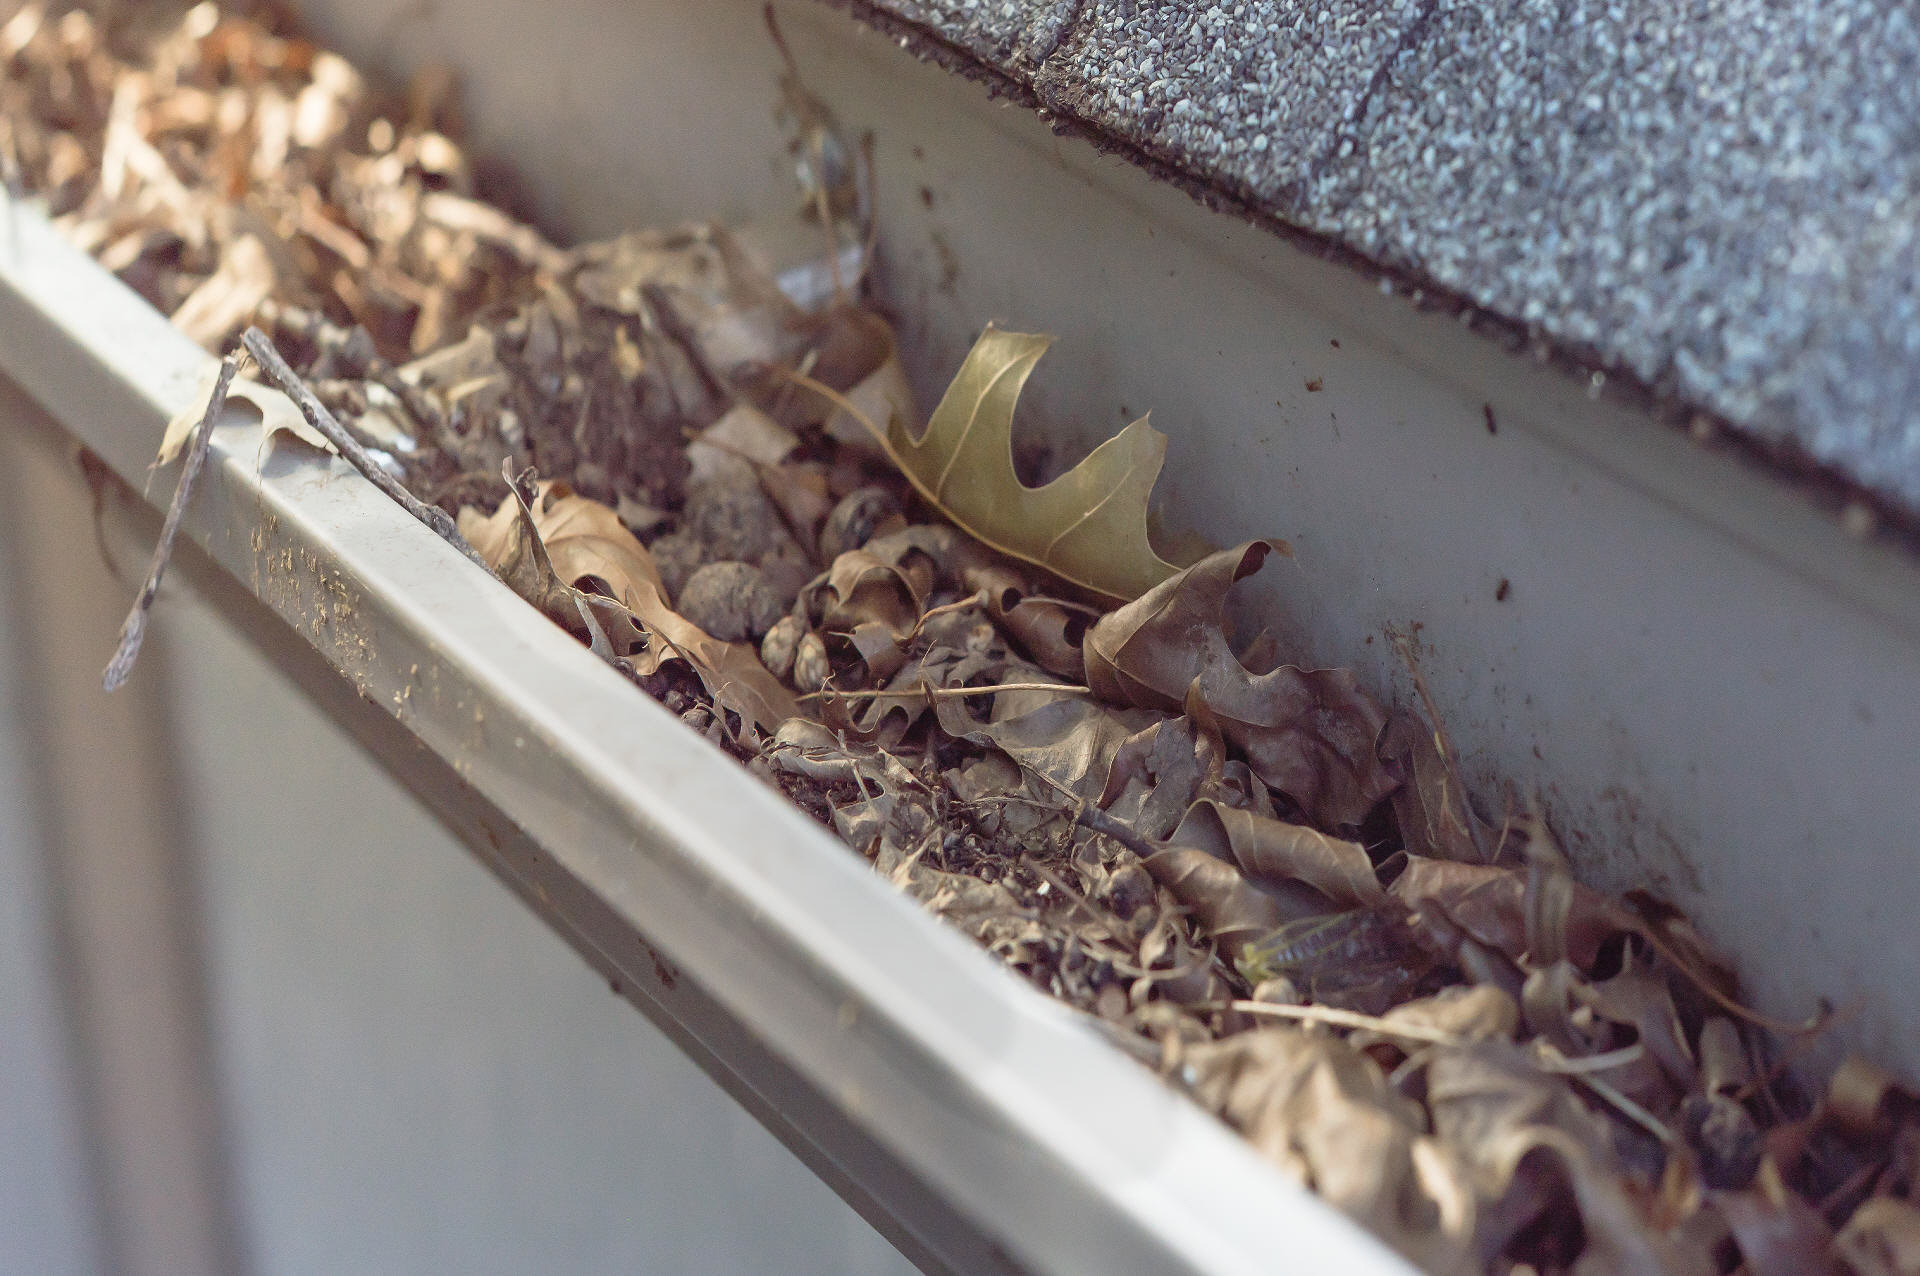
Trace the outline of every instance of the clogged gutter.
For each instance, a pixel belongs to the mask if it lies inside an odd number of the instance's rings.
[[[458,138],[453,86],[430,75],[390,98],[298,35],[219,11],[105,4],[56,12],[30,5],[0,29],[0,163],[73,237],[216,354],[255,323],[363,454],[446,514],[503,582],[840,835],[881,873],[1037,985],[1073,1006],[1330,1200],[1430,1270],[1895,1271],[1920,1263],[1920,1111],[1889,1075],[1856,1059],[1810,1090],[1792,1068],[1818,1024],[1771,1024],[1741,1005],[1733,978],[1684,920],[1645,894],[1608,899],[1576,883],[1543,820],[1523,803],[1480,808],[1462,791],[1445,735],[1413,709],[1379,706],[1346,670],[1299,670],[1267,641],[1235,645],[1223,619],[1229,589],[1285,546],[1266,540],[1172,564],[1148,542],[1145,512],[1164,441],[1139,424],[1041,490],[1019,483],[1009,448],[1013,407],[1045,340],[989,328],[922,429],[881,313],[844,277],[824,308],[802,311],[724,228],[701,225],[561,249],[491,202]],[[793,76],[784,97],[823,246],[864,242],[861,164]],[[307,422],[242,381],[285,447],[306,447]]]

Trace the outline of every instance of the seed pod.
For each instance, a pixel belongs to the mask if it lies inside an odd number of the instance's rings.
[[[758,568],[743,562],[716,562],[700,567],[687,581],[677,607],[681,615],[716,638],[727,642],[758,641],[783,614],[779,599]]]
[[[788,615],[778,620],[767,632],[762,641],[760,651],[763,664],[775,677],[785,682],[793,672],[799,645],[808,632],[803,621],[798,616]]]
[[[715,481],[697,484],[689,490],[683,518],[683,528],[705,546],[711,557],[719,560],[756,561],[776,547],[783,526],[777,511],[759,487]]]
[[[809,632],[800,639],[796,649],[792,673],[794,686],[804,694],[821,690],[831,673],[831,667],[825,644],[818,634]]]
[[[819,534],[818,545],[821,560],[830,566],[840,554],[863,547],[873,536],[877,528],[890,516],[898,516],[901,512],[900,504],[892,492],[879,486],[867,486],[853,490],[835,506],[826,519]]]

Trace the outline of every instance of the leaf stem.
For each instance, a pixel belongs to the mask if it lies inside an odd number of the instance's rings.
[[[839,391],[812,377],[796,370],[788,370],[781,373],[788,381],[823,397],[854,418],[879,442],[885,445],[888,441],[886,432],[882,429],[848,397]]]

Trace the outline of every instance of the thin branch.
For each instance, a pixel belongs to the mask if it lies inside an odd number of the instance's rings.
[[[1095,833],[1109,837],[1142,859],[1150,858],[1155,852],[1155,848],[1135,830],[1098,806],[1082,801],[1054,781],[1056,787],[1075,801],[1074,818],[1077,823]]]
[[[180,479],[166,515],[145,581],[120,631],[118,645],[103,674],[103,689],[109,693],[122,686],[130,675],[143,641],[148,616],[166,569],[188,500],[208,452],[212,427],[224,410],[231,384],[238,371],[242,355],[229,355],[223,360],[205,411],[190,439]]]
[[[1258,1016],[1267,1016],[1375,1032],[1380,1035],[1429,1044],[1456,1047],[1469,1044],[1467,1040],[1455,1034],[1415,1023],[1396,1023],[1377,1017],[1325,1005],[1296,1005],[1247,1000],[1234,1000],[1228,1004],[1231,1009]]]
[[[1647,1131],[1662,1143],[1670,1147],[1678,1144],[1679,1140],[1672,1130],[1644,1107],[1596,1075],[1585,1071],[1565,1070],[1565,1074]],[[1564,1065],[1572,1062],[1550,1043],[1539,1039],[1535,1046],[1549,1065]]]
[[[423,504],[378,463],[340,423],[285,361],[270,338],[258,328],[250,326],[241,338],[245,348],[297,406],[308,423],[321,434],[368,480],[483,570],[492,570],[460,533],[451,517],[439,508]]]
[[[975,695],[1019,691],[1049,691],[1077,694],[1090,694],[1090,688],[1084,685],[1029,682],[976,686],[942,687],[920,686],[906,689],[822,690],[801,695],[797,699],[804,702],[823,699],[866,700],[889,698],[959,699]]]

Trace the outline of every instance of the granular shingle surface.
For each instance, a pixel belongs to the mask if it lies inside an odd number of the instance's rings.
[[[1626,371],[1667,401],[1717,414],[1771,453],[1807,458],[1905,514],[1920,513],[1920,21],[1900,0],[1271,0],[1209,5],[1146,0],[836,0],[1030,96],[1038,105],[1153,164],[1387,269],[1520,325],[1591,366]]]

